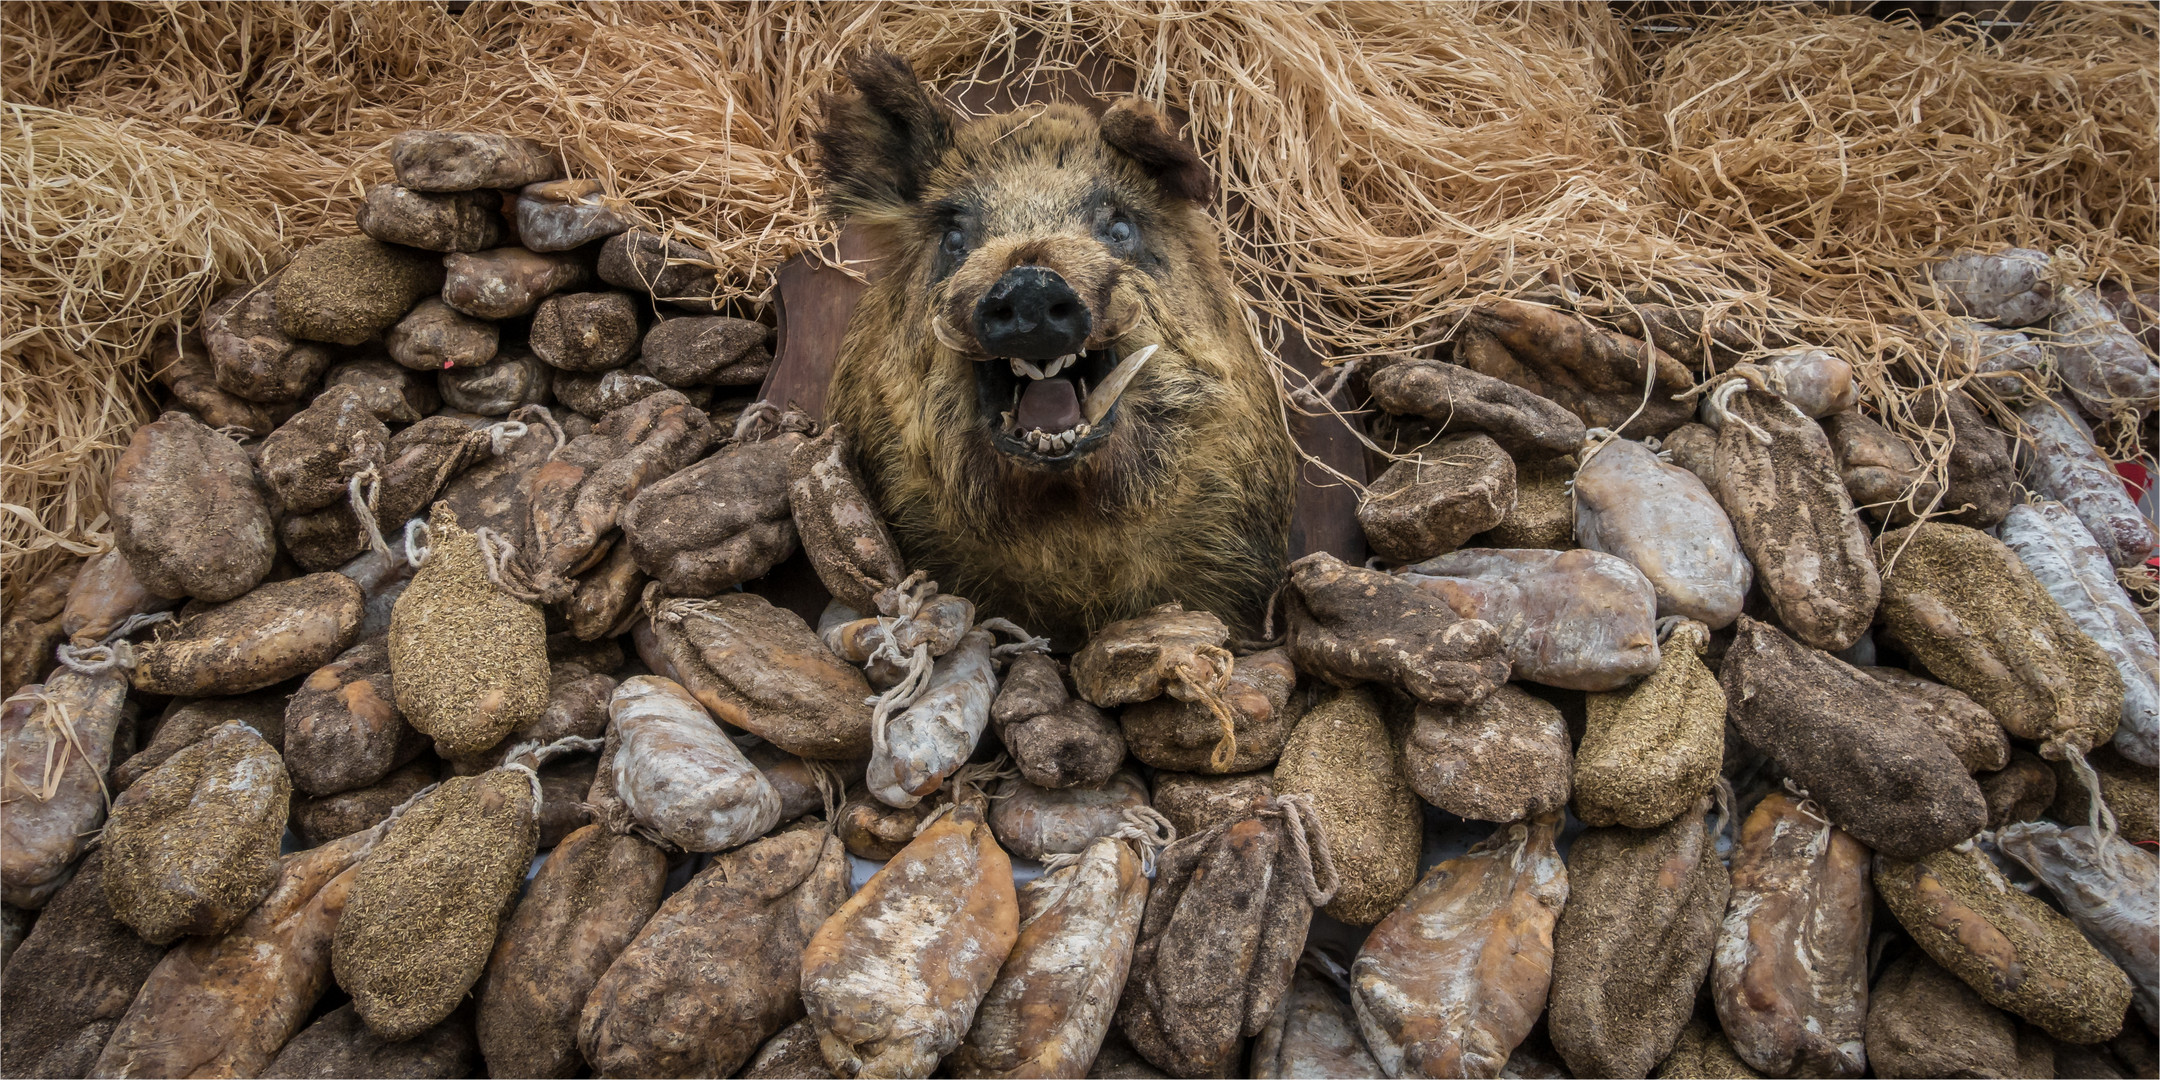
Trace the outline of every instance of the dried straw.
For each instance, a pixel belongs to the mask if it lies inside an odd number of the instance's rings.
[[[881,4],[842,34],[903,47],[927,76],[956,85],[1007,79],[1010,47],[1031,36],[1042,54],[1034,79],[1108,58],[1138,71],[1139,92],[1187,112],[1188,132],[1222,182],[1237,268],[1273,314],[1293,319],[1338,359],[1396,350],[1435,327],[1451,326],[1477,292],[1582,278],[1665,284],[1692,297],[1735,298],[1743,292],[1707,251],[1676,239],[1641,194],[1651,175],[1629,143],[1611,87],[1633,83],[1638,75],[1621,28],[1601,6],[1351,3],[1323,5],[1100,3],[1073,5]]]
[[[1650,87],[1649,104],[1663,152],[1660,190],[1692,227],[1768,267],[1779,298],[1824,315],[1852,309],[1853,294],[1903,280],[1930,253],[1952,247],[2069,249],[2094,270],[2119,270],[2149,281],[2160,253],[2154,246],[2155,185],[2160,183],[2153,117],[2160,70],[2149,63],[2160,12],[2145,6],[2143,25],[2102,12],[2078,12],[2025,27],[2000,46],[1959,20],[1929,30],[1857,16],[1833,17],[1777,7],[1719,21],[1666,54]]]
[[[2023,246],[2052,252],[2064,277],[2146,283],[2160,279],[2156,210],[2160,210],[2160,69],[2152,65],[2160,10],[2148,5],[2053,4],[1998,43],[1962,17],[1932,28],[1769,5],[1696,21],[1695,33],[1661,53],[1641,113],[1644,140],[1662,153],[1657,188],[1687,230],[1759,267],[1786,329],[1802,340],[1835,349],[1855,364],[1863,399],[1887,424],[1916,442],[1940,479],[1951,447],[1947,431],[1915,424],[1910,403],[1932,386],[1965,386],[1970,365],[1929,337],[1944,315],[1915,289],[1922,266],[1945,250]],[[1966,386],[2014,430],[2009,410],[1976,386]]]
[[[106,525],[101,496],[104,479],[146,408],[139,362],[155,333],[191,322],[218,283],[263,272],[264,254],[278,240],[275,224],[237,204],[231,184],[189,142],[131,121],[109,121],[27,105],[0,103],[0,189],[8,193],[0,223],[0,326],[0,429],[5,431],[5,460],[0,469],[0,544],[10,581],[62,557],[93,552]]]

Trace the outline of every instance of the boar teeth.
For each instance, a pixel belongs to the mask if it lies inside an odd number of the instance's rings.
[[[1039,380],[1057,376],[1061,371],[1078,364],[1080,357],[1076,354],[1069,354],[1050,361],[1041,367],[1020,358],[1006,358],[1013,376]]]
[[[1031,429],[1025,432],[1014,432],[1015,437],[1037,452],[1047,456],[1059,454],[1069,450],[1094,432],[1093,425],[1084,422],[1071,429],[1056,433],[1047,433],[1039,429]],[[1011,413],[1005,415],[1009,430]]]
[[[1141,368],[1157,350],[1158,345],[1149,345],[1137,351],[1122,361],[1084,401],[1083,410],[1087,423],[1100,423],[1122,393],[1136,376]]]
[[[1046,455],[1056,454],[1071,446],[1077,437],[1072,431],[1054,434],[1044,432],[1039,429],[1031,429],[1023,437],[1027,444],[1037,452]]]

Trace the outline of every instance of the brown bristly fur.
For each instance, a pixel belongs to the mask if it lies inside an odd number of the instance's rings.
[[[905,69],[874,58],[854,66],[864,96],[837,101],[820,139],[833,202],[879,239],[887,266],[856,309],[833,376],[829,415],[854,435],[858,460],[912,565],[991,612],[1075,645],[1101,625],[1174,599],[1253,632],[1285,562],[1294,461],[1272,370],[1255,345],[1221,256],[1219,232],[1190,197],[1207,189],[1193,177],[1198,161],[1165,148],[1176,140],[1150,111],[1114,105],[1111,132],[1079,107],[1057,106],[953,124],[923,98]],[[1118,419],[1104,443],[1064,470],[1029,465],[996,449],[978,399],[975,364],[989,362],[969,336],[975,303],[1008,269],[1026,263],[1059,272],[1088,306],[1096,332],[1089,345],[1126,354],[1151,343],[1160,348],[1118,402]],[[1138,226],[1159,271],[1110,256],[1083,209],[1097,190],[1108,190]],[[937,248],[946,228],[932,207],[962,197],[979,210],[980,245],[941,274]],[[942,343],[931,320],[943,318],[949,340]]]

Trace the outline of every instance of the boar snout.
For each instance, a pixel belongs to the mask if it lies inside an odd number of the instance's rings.
[[[1026,265],[1008,270],[977,304],[974,315],[975,334],[984,349],[993,356],[1037,360],[1052,360],[1081,351],[1091,331],[1091,316],[1086,305],[1059,273],[1042,266]]]

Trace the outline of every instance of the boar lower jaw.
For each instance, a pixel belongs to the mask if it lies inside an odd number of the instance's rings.
[[[1070,465],[1100,442],[1115,424],[1114,406],[1159,346],[1147,345],[1120,359],[1113,348],[1093,349],[1040,363],[1016,358],[992,358],[977,365],[978,396],[986,414],[995,409],[997,420],[991,427],[993,443],[1005,454],[1048,465]],[[1062,406],[1052,405],[1058,396],[1065,397]]]

